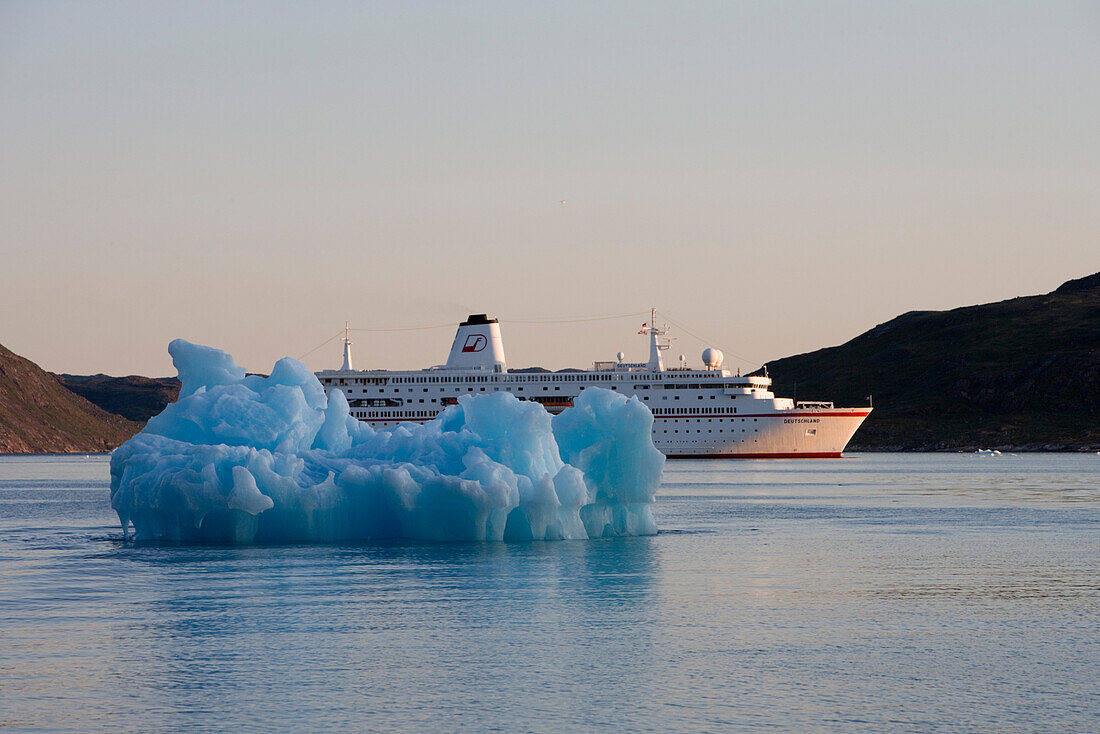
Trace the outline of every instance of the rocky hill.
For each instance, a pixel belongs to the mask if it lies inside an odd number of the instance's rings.
[[[0,345],[0,453],[45,453],[106,451],[116,447],[140,429],[139,424],[107,412],[62,386],[56,379],[33,363]]]
[[[875,410],[854,438],[849,449],[927,450],[993,448],[1020,450],[1100,450],[1100,278],[1100,273],[1066,283],[1052,293],[944,311],[912,311],[876,327],[842,345],[771,362],[767,366],[777,394],[803,400],[826,399],[841,405],[867,405],[866,396],[873,396]]]
[[[107,411],[133,421],[143,423],[163,410],[167,404],[176,401],[180,388],[180,381],[176,378],[153,378],[138,376],[115,377],[99,374],[88,376],[55,373],[54,378],[67,388]]]

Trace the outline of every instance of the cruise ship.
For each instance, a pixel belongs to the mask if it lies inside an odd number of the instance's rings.
[[[429,421],[463,395],[509,392],[521,400],[537,402],[553,415],[569,408],[583,389],[607,388],[641,401],[654,413],[653,442],[668,458],[839,458],[850,439],[868,415],[872,408],[838,408],[827,402],[798,402],[773,395],[769,376],[739,376],[722,367],[723,353],[711,347],[702,352],[702,369],[688,368],[682,356],[677,366],[666,367],[663,354],[670,346],[668,326],[657,328],[655,309],[638,333],[649,337],[649,359],[645,362],[625,362],[621,351],[615,361],[596,361],[591,369],[550,372],[538,369],[508,370],[498,319],[475,313],[459,324],[446,364],[413,371],[361,370],[353,369],[350,334],[346,324],[342,368],[315,373],[327,392],[338,389],[346,396],[353,416],[379,429],[404,423]]]

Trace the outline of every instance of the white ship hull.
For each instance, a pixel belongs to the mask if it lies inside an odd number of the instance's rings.
[[[463,395],[509,392],[520,399],[541,403],[551,414],[563,411],[584,389],[603,388],[638,398],[654,413],[653,442],[669,458],[838,458],[871,409],[867,408],[834,408],[831,403],[796,403],[788,398],[776,398],[770,391],[771,379],[759,376],[736,376],[719,367],[721,354],[705,369],[666,369],[661,359],[659,337],[666,332],[647,326],[642,331],[651,335],[651,359],[644,363],[601,362],[596,362],[592,370],[552,372],[507,371],[498,323],[479,314],[460,325],[447,366],[412,371],[352,370],[349,339],[345,338],[344,367],[316,373],[327,392],[338,388],[349,401],[351,415],[377,428],[390,428],[405,422],[429,421]]]
[[[740,416],[728,415],[711,418],[689,417],[655,420],[654,444],[670,458],[839,458],[853,435],[869,413],[870,408],[824,410],[796,410]]]

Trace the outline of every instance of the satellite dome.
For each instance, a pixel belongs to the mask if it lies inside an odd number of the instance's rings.
[[[709,368],[715,369],[720,367],[724,358],[722,351],[715,348],[707,347],[702,354],[702,362]]]
[[[622,351],[621,351],[617,353],[617,358],[620,363],[624,361],[626,354]]]

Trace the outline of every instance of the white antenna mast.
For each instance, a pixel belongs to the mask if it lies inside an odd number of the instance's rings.
[[[352,357],[350,348],[352,343],[350,339],[350,326],[348,321],[345,321],[345,328],[344,349],[343,358],[343,363],[341,369],[343,371],[352,371],[353,369]]]
[[[661,352],[670,349],[672,338],[666,336],[670,331],[667,323],[662,330],[656,327],[656,308],[651,308],[651,320],[648,324],[644,324],[638,334],[648,334],[650,338],[650,356],[647,367],[650,371],[661,372],[665,370]]]

